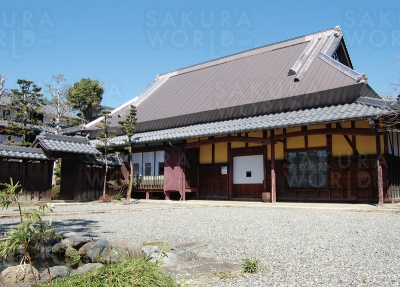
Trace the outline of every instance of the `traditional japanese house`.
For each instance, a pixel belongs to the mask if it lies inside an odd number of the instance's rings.
[[[188,198],[247,200],[261,200],[263,193],[269,195],[270,201],[381,202],[398,198],[397,178],[399,159],[399,140],[396,133],[383,130],[383,119],[392,116],[394,109],[392,103],[379,97],[367,83],[367,76],[354,70],[340,27],[331,29],[284,41],[192,66],[157,76],[154,82],[141,95],[112,111],[111,125],[118,131],[118,121],[125,117],[131,106],[137,107],[138,122],[135,135],[130,139],[136,145],[132,156],[137,192],[145,192],[147,197],[157,192],[167,199],[174,195],[183,200]],[[128,139],[122,134],[112,139],[116,149],[123,151]],[[93,139],[97,132],[95,121],[86,125],[85,132]]]

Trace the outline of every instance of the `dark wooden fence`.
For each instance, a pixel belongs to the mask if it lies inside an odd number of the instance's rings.
[[[61,183],[60,198],[64,200],[97,200],[103,193],[104,174],[105,170],[104,166],[94,166],[85,164],[80,161],[70,160],[62,160],[61,179]],[[124,193],[126,191],[122,188],[128,183],[128,169],[124,166],[113,166],[109,168],[107,176],[107,185],[106,194],[113,195],[120,192]]]
[[[399,202],[400,200],[400,157],[398,157],[393,155],[389,155],[386,159],[387,160],[388,168],[388,184],[387,182],[388,189],[385,197],[385,201],[388,202]]]
[[[53,161],[45,162],[41,161],[36,163],[23,160],[22,162],[13,161],[9,161],[5,158],[0,158],[0,183],[10,183],[10,176],[15,184],[17,181],[21,184],[23,191],[21,197],[21,201],[38,201],[40,200],[44,201],[51,200],[52,177],[53,169]],[[0,187],[1,190],[4,187]]]

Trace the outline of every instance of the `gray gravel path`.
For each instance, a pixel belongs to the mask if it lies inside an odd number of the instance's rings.
[[[400,214],[391,214],[352,212],[327,212],[319,210],[297,210],[255,207],[226,207],[177,204],[161,204],[142,203],[127,205],[96,204],[90,205],[56,205],[52,216],[55,227],[59,230],[77,231],[86,235],[143,242],[154,242],[159,241],[175,244],[191,242],[203,242],[208,244],[208,249],[200,255],[223,261],[240,264],[244,258],[253,257],[261,261],[262,270],[255,275],[244,275],[239,273],[210,275],[204,278],[186,282],[191,286],[400,286]],[[2,218],[0,228],[2,234],[17,218]]]

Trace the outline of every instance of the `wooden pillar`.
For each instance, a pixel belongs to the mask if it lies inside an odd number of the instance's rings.
[[[183,158],[181,160],[181,164],[183,164],[183,167],[181,167],[181,171],[182,175],[181,178],[182,182],[181,186],[182,190],[182,201],[185,201],[186,199],[186,157],[183,149],[181,153],[181,154]],[[214,151],[214,146],[213,149]],[[213,153],[214,155],[214,152]]]
[[[376,163],[377,167],[378,183],[378,191],[379,201],[379,205],[382,206],[384,202],[383,191],[383,178],[381,162],[381,158],[382,156],[381,151],[380,134],[378,133],[376,133],[376,153],[377,159]]]
[[[275,143],[273,138],[274,136],[274,130],[271,130],[271,202],[274,203],[276,202],[276,183],[275,164]]]
[[[231,142],[228,142],[228,148],[227,146],[228,152],[228,198],[231,199],[233,194],[233,158],[231,155]]]

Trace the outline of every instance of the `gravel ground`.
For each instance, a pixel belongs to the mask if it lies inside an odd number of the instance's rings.
[[[166,242],[173,245],[190,242],[203,242],[208,244],[208,249],[200,255],[222,261],[241,264],[244,258],[255,257],[261,262],[261,271],[253,275],[245,275],[238,273],[210,275],[200,279],[185,281],[190,286],[400,286],[400,218],[398,214],[390,214],[355,212],[327,212],[319,210],[297,210],[255,207],[225,207],[176,204],[139,203],[127,205],[97,204],[71,205],[56,205],[52,216],[55,227],[59,230],[77,231],[85,235],[142,242]],[[17,222],[17,218],[1,218],[0,232],[4,233],[12,223]],[[0,215],[8,214],[3,210]]]

